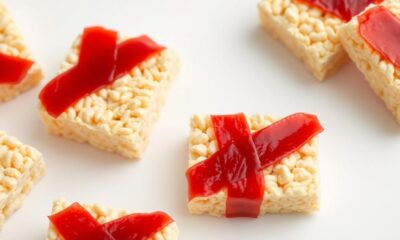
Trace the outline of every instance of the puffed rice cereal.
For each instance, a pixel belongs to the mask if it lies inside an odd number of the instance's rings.
[[[165,101],[168,90],[173,80],[178,74],[180,67],[180,61],[176,51],[166,49],[148,59],[136,67],[128,74],[114,81],[112,85],[104,88],[82,99],[56,118],[49,115],[41,104],[39,108],[41,117],[49,132],[80,142],[86,142],[100,149],[116,153],[129,158],[140,158],[148,142],[152,126],[158,118],[161,108]],[[80,37],[73,45],[72,49],[61,66],[60,73],[66,71],[77,63],[80,47]],[[119,42],[127,39],[120,37]]]
[[[265,184],[264,197],[261,207],[260,215],[268,213],[312,212],[319,209],[319,177],[317,153],[317,141],[315,136],[298,151],[283,159],[279,163],[264,169]],[[191,130],[189,140],[189,167],[207,159],[213,154],[218,151],[218,146],[209,114],[205,116],[194,115],[191,120]],[[197,197],[188,202],[188,206],[190,214],[207,214],[220,217],[225,215],[227,192],[223,190],[216,194],[206,197]],[[248,124],[252,132],[260,130],[278,120],[269,116],[263,115],[252,115],[247,117]]]
[[[340,29],[339,34],[342,44],[357,67],[365,76],[365,78],[375,93],[383,100],[387,107],[394,115],[398,123],[400,123],[400,69],[395,66],[388,60],[384,59],[369,46],[359,35],[359,26],[358,17],[354,17],[350,22],[346,24]],[[400,2],[395,0],[387,0],[379,4],[385,7],[400,18]],[[371,8],[375,7],[377,5],[373,5],[369,7]]]
[[[332,75],[344,64],[347,59],[346,53],[340,43],[337,33],[339,28],[344,22],[340,19],[324,13],[317,8],[313,8],[293,0],[261,0],[258,5],[259,12],[261,23],[265,29],[272,33],[272,35],[281,41],[292,51],[294,55],[303,60],[308,70],[311,71],[315,78],[321,81]]]
[[[8,217],[21,207],[26,196],[30,191],[35,183],[44,175],[45,167],[42,154],[31,146],[25,145],[15,138],[7,135],[5,132],[0,131],[0,227],[2,227]]]
[[[119,218],[125,216],[129,214],[127,211],[108,208],[103,207],[96,204],[92,205],[84,204],[82,206],[100,223],[102,224]],[[178,227],[175,221],[171,223],[148,240],[177,240],[179,235]],[[53,202],[52,214],[58,213],[72,204],[63,199],[58,199]],[[50,224],[46,240],[63,240],[63,238],[58,234],[56,229]]]
[[[26,45],[16,26],[16,25],[10,14],[3,3],[0,1],[0,52],[4,54],[18,57],[35,61],[30,51]],[[37,85],[43,77],[43,73],[39,65],[35,62],[30,69],[25,77],[20,83],[16,84],[0,84],[0,102],[6,101],[11,99],[15,97],[21,93]]]

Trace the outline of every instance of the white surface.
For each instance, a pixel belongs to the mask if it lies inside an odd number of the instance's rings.
[[[378,98],[372,93],[361,75],[350,62],[334,77],[322,84],[316,82],[297,60],[280,44],[259,28],[255,0],[218,1],[152,0],[143,1],[125,0],[67,0],[5,0],[27,41],[43,67],[47,76],[41,86],[54,75],[76,35],[86,26],[100,24],[132,36],[147,33],[161,43],[180,51],[183,61],[183,72],[171,90],[170,97],[154,130],[147,152],[140,162],[130,162],[120,157],[97,150],[89,146],[48,135],[41,123],[36,110],[39,87],[10,102],[0,105],[0,128],[36,147],[44,153],[48,171],[44,179],[35,187],[22,208],[8,220],[0,236],[1,240],[41,240],[45,238],[52,199],[63,196],[71,201],[94,203],[137,211],[166,210],[177,220],[183,240],[222,239],[308,239],[399,239],[400,194],[399,189],[400,147],[400,128]],[[300,111],[318,114],[326,130],[321,137],[320,152],[322,179],[322,210],[312,216],[297,215],[271,215],[255,219],[228,219],[189,215],[186,209],[186,184],[184,173],[187,162],[187,137],[189,116],[194,113],[232,113],[241,111],[252,113],[265,113],[281,116]]]

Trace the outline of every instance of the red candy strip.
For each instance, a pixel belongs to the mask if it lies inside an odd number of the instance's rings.
[[[262,167],[264,169],[272,165],[296,151],[298,150],[314,137],[324,130],[316,116],[314,115],[302,113],[296,113],[280,120],[263,129],[256,132],[252,135],[254,143],[255,143]]]
[[[189,185],[189,200],[201,196],[209,196],[215,194],[224,189],[227,189],[228,193],[226,212],[226,217],[257,217],[263,199],[264,187],[264,178],[262,170],[267,167],[278,162],[278,161],[296,151],[323,130],[316,116],[303,113],[297,113],[274,123],[267,127],[251,135],[245,118],[243,114],[224,116],[212,116],[213,125],[219,147],[220,150],[214,154],[208,159],[197,164],[188,169],[186,173]]]
[[[147,240],[174,221],[166,214],[162,212],[158,212],[147,214],[134,214],[128,215],[107,223],[103,224],[98,223],[96,219],[91,216],[89,212],[78,203],[75,203],[64,210],[49,217],[50,221],[64,240]]]
[[[129,39],[119,44],[118,45],[118,49],[116,69],[114,80],[119,78],[130,72],[133,68],[141,63],[151,56],[165,49],[165,47],[159,45],[146,35],[138,37]]]
[[[67,208],[49,217],[50,221],[57,230],[60,235],[66,240],[115,240],[105,229],[102,225],[98,223],[96,219],[91,216],[79,203],[75,203]]]
[[[226,209],[226,217],[233,217],[239,216],[248,217],[257,217],[259,213],[264,193],[264,177],[261,170],[260,161],[244,114],[239,114],[228,116],[211,116],[218,144],[220,149],[225,149],[228,151],[222,151],[223,156],[220,160],[219,165],[224,171],[223,185],[227,186],[228,194]]]
[[[383,58],[389,61],[397,67],[400,67],[400,48],[399,44],[400,36],[400,19],[383,6],[379,6],[369,10],[360,16],[358,17],[359,23],[359,32],[362,39]]]
[[[160,231],[168,225],[174,221],[169,217],[169,216],[162,212],[156,212],[149,214],[132,214],[118,219],[105,224],[104,225],[108,232],[117,240],[147,240],[155,234]]]
[[[366,7],[372,3],[378,4],[384,0],[296,0],[313,7],[317,7],[323,11],[331,14],[341,19],[346,22],[350,21],[352,17],[357,15],[363,11]]]
[[[0,84],[18,84],[23,80],[34,63],[34,62],[27,59],[25,59],[0,53]]]
[[[39,97],[46,111],[53,117],[57,117],[75,103],[84,97],[110,84],[127,73],[136,66],[151,56],[165,49],[146,36],[129,39],[117,45],[117,40],[118,36],[117,32],[107,30],[101,27],[85,28],[82,38],[79,59],[77,65],[56,77],[47,84],[41,92]]]

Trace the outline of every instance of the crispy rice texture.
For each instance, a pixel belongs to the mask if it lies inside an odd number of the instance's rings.
[[[16,26],[16,25],[4,4],[0,1],[0,52],[4,54],[10,55],[35,61],[30,51],[26,45]],[[28,72],[25,78],[18,84],[0,84],[0,102],[7,101],[15,97],[21,93],[33,87],[38,84],[43,77],[43,74],[41,69],[37,63],[35,63]]]
[[[325,14],[317,8],[310,8],[309,6],[299,3],[295,0],[261,0],[258,5],[260,19],[262,26],[276,38],[285,44],[287,48],[291,50],[295,56],[304,61],[306,68],[314,75],[317,80],[321,81],[334,74],[347,60],[347,56],[338,39],[337,32],[343,21],[328,14]]]
[[[319,210],[319,177],[317,153],[317,142],[315,137],[298,151],[274,165],[269,167],[264,170],[265,182],[265,187],[264,198],[261,207],[260,215],[268,213],[285,213],[298,212],[307,213]],[[204,116],[194,115],[191,120],[191,130],[189,140],[189,167],[207,159],[214,153],[218,151],[218,147],[211,121],[210,115]],[[227,195],[226,191],[221,191],[214,195],[206,197],[197,197],[188,202],[188,207],[191,214],[208,214],[219,217],[225,215]],[[263,115],[253,115],[247,117],[249,126],[252,132],[260,130],[277,120],[269,116]]]
[[[92,205],[84,204],[83,207],[95,218],[101,223],[105,223],[130,214],[127,211],[108,208],[105,208],[96,204]],[[149,238],[149,240],[177,240],[179,235],[178,228],[176,222],[172,222],[167,226],[163,229],[155,234],[152,238]],[[52,215],[68,207],[72,203],[68,203],[66,200],[58,199],[53,202]],[[50,223],[49,229],[46,240],[63,240],[63,238],[58,234],[56,229]]]
[[[44,175],[45,169],[43,158],[41,153],[32,147],[23,144],[15,138],[7,135],[5,132],[0,131],[0,227],[3,226],[7,218],[19,208],[21,207],[26,196],[30,191],[35,183]]]
[[[39,107],[40,115],[49,132],[80,142],[85,142],[103,150],[116,153],[129,158],[140,158],[148,142],[152,127],[158,118],[161,109],[165,101],[168,91],[173,80],[178,74],[180,67],[180,61],[176,52],[167,49],[143,62],[128,74],[117,80],[110,86],[104,88],[82,99],[63,113],[58,118],[54,118],[48,114],[41,104]],[[60,74],[77,64],[80,46],[80,38],[78,38],[61,67]],[[121,37],[119,41],[125,40]]]
[[[399,124],[400,124],[400,69],[393,65],[391,62],[384,59],[369,46],[359,35],[359,25],[358,18],[354,17],[351,21],[342,27],[339,33],[340,38],[343,45],[352,60],[358,68],[365,76],[365,78],[375,93],[383,100],[387,107],[393,114]],[[400,2],[395,0],[387,0],[380,5],[384,6],[400,18]],[[375,5],[369,7],[375,7]]]

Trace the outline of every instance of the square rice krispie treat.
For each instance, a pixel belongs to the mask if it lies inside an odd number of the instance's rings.
[[[18,58],[29,62],[29,68],[22,70],[19,73],[18,77],[14,75],[16,78],[11,82],[5,81],[5,79],[0,79],[0,102],[6,101],[33,87],[38,84],[43,77],[42,71],[38,64],[33,61],[35,61],[30,51],[26,45],[15,24],[11,16],[3,3],[0,2],[0,54],[4,54],[6,56],[10,56]],[[9,76],[10,69],[1,69],[0,65],[0,76],[4,77],[5,75]],[[8,73],[3,73],[3,71],[8,71]]]
[[[395,0],[386,0],[382,4],[372,6],[367,10],[358,16],[353,18],[350,22],[343,26],[339,32],[340,39],[345,49],[360,71],[364,74],[367,81],[375,93],[383,100],[387,107],[393,114],[400,124],[400,70],[399,55],[398,40],[400,37],[400,2]]]
[[[5,220],[22,205],[26,195],[27,195],[35,183],[44,175],[45,167],[42,154],[32,147],[23,144],[13,137],[9,136],[0,130],[0,174],[1,178],[0,183],[0,227],[4,225]]]
[[[113,221],[119,218],[129,215],[130,213],[124,210],[115,209],[107,208],[94,204],[92,205],[85,204],[81,205],[91,214],[100,224],[105,224],[109,222]],[[177,240],[179,234],[178,227],[175,221],[172,222],[149,238],[148,240]],[[71,206],[72,204],[62,199],[58,199],[53,202],[52,214],[56,214],[62,211]],[[49,229],[46,240],[69,240],[63,238],[58,232],[54,225],[50,223]],[[117,240],[121,238],[116,238]]]
[[[347,60],[347,56],[338,39],[337,32],[340,26],[344,23],[341,19],[325,13],[318,8],[304,4],[297,0],[260,0],[258,7],[262,26],[271,33],[275,37],[281,41],[299,58],[305,63],[307,69],[320,81],[335,73],[343,64]]]
[[[263,169],[261,174],[264,178],[263,195],[258,213],[260,215],[268,213],[281,213],[300,212],[307,213],[319,210],[320,195],[319,194],[319,172],[318,168],[319,162],[317,156],[317,138],[315,135],[299,149],[283,159],[278,159],[278,162]],[[212,121],[209,115],[204,116],[194,115],[191,120],[191,129],[189,141],[189,168],[208,159],[215,153],[220,150],[216,137]],[[224,189],[215,194],[208,196],[198,196],[190,200],[189,198],[188,207],[191,214],[209,214],[215,216],[225,216],[227,209],[227,191],[225,187]],[[253,136],[255,132],[265,128],[278,120],[270,116],[257,114],[257,115],[246,116],[248,125]]]
[[[114,152],[129,158],[140,158],[148,142],[152,127],[157,119],[165,100],[172,81],[176,78],[180,68],[180,61],[176,52],[169,49],[164,49],[133,68],[129,73],[119,78],[109,85],[81,99],[57,117],[50,116],[41,103],[40,108],[41,118],[50,132],[79,142],[86,142],[96,147],[110,152]],[[63,73],[77,64],[81,45],[81,38],[77,39],[61,68],[60,73]],[[125,41],[125,37],[119,37],[118,43]]]

